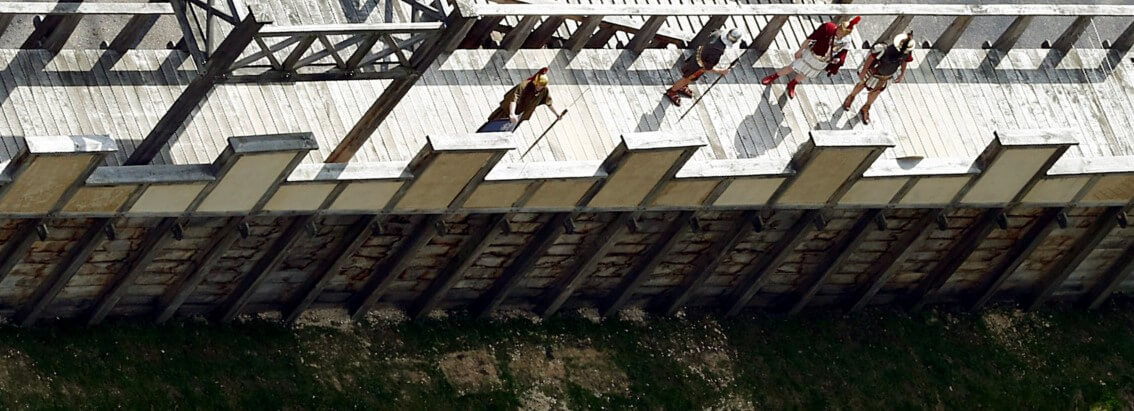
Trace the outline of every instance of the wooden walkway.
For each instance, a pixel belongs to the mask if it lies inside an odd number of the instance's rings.
[[[552,87],[557,107],[571,111],[523,160],[518,152],[508,155],[505,162],[602,160],[624,133],[657,130],[705,130],[711,141],[695,159],[789,158],[811,129],[871,129],[891,131],[899,140],[895,156],[975,157],[998,129],[1072,127],[1083,131],[1083,142],[1068,153],[1072,156],[1134,155],[1134,74],[1128,60],[1118,63],[1101,50],[1074,50],[1055,67],[1046,50],[1018,50],[1001,59],[995,69],[984,50],[955,50],[947,55],[919,50],[906,82],[887,89],[874,110],[874,122],[867,127],[837,107],[854,84],[853,69],[863,56],[857,53],[841,74],[802,85],[798,99],[786,100],[783,79],[767,89],[758,80],[790,59],[786,52],[771,52],[757,59],[749,57],[682,121],[690,100],[678,108],[663,100],[661,93],[676,77],[680,50],[648,50],[639,57],[619,50],[585,50],[573,58],[561,50],[524,50],[513,56],[499,50],[459,50],[427,73],[357,155],[355,161],[405,161],[416,153],[428,135],[469,133],[477,128],[509,87],[545,64],[552,67]],[[0,136],[88,134],[110,134],[122,148],[108,165],[119,165],[162,115],[191,78],[192,63],[181,52],[134,50],[121,57],[93,50],[66,50],[53,59],[40,51],[0,50]],[[361,81],[223,85],[217,88],[154,164],[206,163],[217,157],[228,136],[312,131],[321,146],[306,161],[320,163],[383,89],[386,81]],[[554,118],[544,109],[515,133],[520,152],[529,146]],[[14,139],[1,138],[5,160],[19,150]],[[704,90],[711,75],[694,88]]]

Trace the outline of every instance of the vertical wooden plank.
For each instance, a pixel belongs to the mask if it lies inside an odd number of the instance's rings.
[[[694,211],[684,211],[679,213],[663,234],[660,242],[653,244],[641,257],[645,259],[624,276],[618,287],[611,295],[600,310],[600,315],[604,317],[610,317],[622,310],[638,288],[648,279],[650,274],[657,268],[677,245],[686,237],[691,229],[690,220],[694,215]]]
[[[819,215],[817,210],[807,210],[800,215],[788,230],[784,232],[783,237],[774,244],[737,276],[740,278],[738,286],[729,299],[728,306],[725,315],[731,317],[740,313],[748,304],[754,295],[766,284],[770,277],[791,254],[794,249],[806,239],[815,228],[814,219]]]
[[[949,251],[918,285],[916,289],[907,296],[913,310],[919,310],[927,304],[929,295],[944,285],[955,272],[978,247],[997,225],[996,221],[1005,210],[1001,208],[992,208],[984,211],[961,235],[956,241],[952,243]]]
[[[212,243],[201,249],[206,251],[194,263],[189,271],[170,286],[159,301],[155,318],[156,323],[163,323],[172,317],[189,296],[207,275],[215,264],[239,237],[238,228],[245,223],[245,217],[235,217],[229,219],[227,223],[211,237]]]
[[[1123,206],[1109,207],[1101,213],[1087,230],[1057,262],[1040,278],[1036,292],[1027,304],[1028,310],[1034,310],[1044,303],[1054,292],[1060,286],[1103,240],[1118,223],[1118,214],[1123,212]]]
[[[751,221],[757,217],[757,213],[753,210],[742,213],[738,221],[732,224],[732,229],[724,234],[707,249],[702,255],[701,262],[695,265],[690,272],[691,278],[684,282],[669,300],[659,307],[658,311],[668,316],[677,312],[692,297],[693,293],[703,285],[716,270],[729,256],[730,251],[753,229]]]
[[[426,290],[413,305],[409,312],[410,317],[414,319],[421,319],[430,313],[443,299],[446,293],[458,282],[462,279],[465,271],[472,266],[485,249],[490,246],[503,231],[507,223],[508,214],[495,214],[488,218],[487,223],[468,235],[456,253],[434,279]]]
[[[1032,224],[1022,237],[1016,241],[1010,249],[1005,253],[1001,262],[994,267],[988,275],[990,279],[981,287],[981,291],[970,305],[969,310],[978,310],[984,307],[990,299],[994,296],[1001,286],[1012,274],[1048,236],[1057,227],[1056,220],[1059,214],[1063,212],[1063,208],[1050,208],[1045,210]]]
[[[143,239],[139,249],[112,281],[108,290],[102,294],[98,302],[88,315],[87,325],[95,325],[104,320],[125,293],[128,288],[133,285],[136,279],[145,269],[170,238],[171,229],[178,223],[177,218],[163,218],[157,225],[149,230]]]
[[[359,247],[369,238],[373,224],[377,219],[377,215],[365,215],[358,218],[346,231],[343,236],[333,248],[327,258],[321,261],[308,279],[298,289],[296,293],[298,297],[283,313],[282,321],[286,324],[294,324],[302,314],[318,297],[326,287],[330,279],[334,277]]]
[[[851,229],[846,232],[835,246],[828,250],[826,257],[818,266],[818,272],[812,275],[812,280],[796,303],[789,309],[789,314],[796,314],[804,309],[810,301],[831,276],[839,271],[845,261],[853,254],[857,247],[877,226],[875,222],[882,213],[882,209],[869,209],[861,215]]]
[[[1018,16],[1000,36],[992,43],[990,48],[1005,53],[1012,49],[1030,24],[1035,16]]]
[[[956,16],[950,24],[939,36],[933,43],[933,48],[945,53],[951,51],[970,25],[974,16]]]
[[[526,246],[494,283],[492,287],[472,305],[471,311],[476,318],[486,318],[501,304],[505,301],[511,291],[518,285],[537,262],[565,231],[565,225],[570,217],[570,213],[556,213],[528,241]]]
[[[865,307],[879,290],[897,273],[901,265],[929,236],[934,230],[933,225],[937,217],[941,215],[939,210],[927,210],[924,215],[910,225],[903,235],[894,242],[895,248],[889,250],[866,271],[870,273],[875,273],[855,294],[849,311],[853,313],[858,311]]]
[[[1100,278],[1099,282],[1084,296],[1083,303],[1088,309],[1093,310],[1099,308],[1106,300],[1134,271],[1134,242],[1132,242],[1124,251],[1109,267],[1106,271]]]
[[[432,239],[436,231],[436,225],[441,220],[439,215],[427,215],[422,218],[403,239],[394,251],[390,252],[383,261],[375,265],[362,289],[349,303],[349,310],[352,321],[358,321],[367,313],[386,291],[394,279],[401,275],[418,251]]]
[[[654,38],[657,32],[665,22],[666,16],[650,16],[642,26],[626,47],[633,53],[640,53],[654,42]]]

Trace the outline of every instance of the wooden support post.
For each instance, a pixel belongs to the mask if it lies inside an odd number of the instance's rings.
[[[567,270],[566,277],[549,291],[546,298],[536,312],[543,318],[547,318],[557,312],[576,289],[583,283],[590,273],[599,262],[616,243],[619,238],[628,230],[628,223],[635,218],[634,213],[626,212],[620,212],[615,214],[613,218],[584,249],[576,254],[582,257],[579,262]]]
[[[471,311],[476,318],[485,319],[504,302],[512,290],[518,285],[537,262],[565,231],[565,224],[570,217],[570,213],[555,213],[541,229],[532,236],[523,250],[503,272],[493,285],[472,307]]]
[[[973,16],[956,16],[949,26],[945,29],[933,44],[933,48],[944,53],[951,51],[973,21]]]
[[[4,34],[9,27],[15,15],[11,14],[0,14],[0,37]]]
[[[809,210],[802,213],[781,238],[738,275],[739,281],[738,286],[731,296],[725,315],[729,317],[737,315],[746,307],[753,297],[767,282],[771,276],[790,255],[797,246],[807,239],[816,226],[812,223],[819,212],[815,210]]]
[[[232,64],[252,41],[255,35],[265,23],[257,22],[250,14],[234,28],[208,60],[202,73],[191,81],[143,140],[138,145],[135,150],[123,165],[144,165],[149,163],[162,149],[190,117],[195,108],[204,101],[221,78]]]
[[[979,246],[997,225],[996,220],[1005,210],[1001,208],[992,208],[984,211],[961,235],[956,241],[952,243],[949,251],[927,275],[919,284],[917,288],[907,297],[913,311],[919,310],[928,303],[930,295],[944,285],[955,272]]]
[[[55,53],[59,51],[73,32],[82,18],[83,14],[54,14],[45,16],[26,39],[20,47],[22,49],[32,49],[43,48]],[[77,3],[83,0],[71,0],[70,3]]]
[[[583,20],[565,43],[564,47],[572,52],[577,53],[586,46],[595,32],[602,20],[602,16],[586,16]]]
[[[211,236],[212,243],[202,249],[207,251],[195,261],[190,271],[170,286],[160,300],[158,306],[158,311],[155,318],[156,322],[163,323],[172,317],[189,296],[204,279],[215,264],[231,246],[235,242],[240,238],[238,228],[245,223],[245,217],[235,217],[229,219],[224,226]]]
[[[3,249],[0,249],[0,282],[2,282],[28,253],[35,242],[38,238],[37,228],[47,220],[41,219],[30,219],[23,222],[9,240],[5,242]]]
[[[282,321],[286,324],[294,324],[305,310],[314,302],[326,287],[329,281],[340,271],[342,267],[370,236],[372,226],[377,219],[377,215],[365,215],[358,218],[347,230],[333,248],[327,258],[321,261],[308,279],[297,289],[295,301],[284,311]]]
[[[455,10],[448,19],[446,28],[434,39],[420,46],[419,50],[412,55],[410,67],[411,75],[393,80],[354,125],[326,159],[327,163],[343,163],[348,162],[380,125],[428,68],[443,54],[451,52],[466,35],[477,20],[461,16],[459,10]]]
[[[369,54],[371,50],[377,42],[381,40],[381,36],[377,34],[367,35],[364,39],[363,38],[353,53],[348,58],[345,63],[345,70],[357,70],[360,66],[362,62]]]
[[[873,264],[867,272],[876,274],[857,292],[849,311],[856,312],[865,307],[877,293],[900,269],[901,264],[926,240],[933,231],[937,217],[941,215],[939,210],[927,210],[924,215],[910,225],[903,235],[894,242],[895,248],[889,250]]]
[[[711,16],[703,27],[698,32],[690,42],[688,48],[691,50],[695,50],[699,47],[707,43],[712,34],[717,31],[720,30],[727,21],[729,16]]]
[[[458,282],[464,277],[464,273],[475,263],[477,259],[495,240],[504,231],[508,218],[507,214],[496,214],[489,217],[487,223],[470,233],[463,241],[459,249],[442,270],[438,272],[426,291],[415,302],[409,312],[409,316],[414,319],[421,319],[428,315],[443,299],[446,293]]]
[[[1006,53],[1012,49],[1029,26],[1034,17],[1029,15],[1027,16],[1018,16],[1000,36],[992,43],[990,48],[1001,52]]]
[[[484,17],[476,21],[460,42],[459,47],[463,49],[475,49],[480,48],[491,34],[499,25],[504,20],[504,16],[494,16],[490,17]]]
[[[367,313],[386,291],[390,285],[406,268],[414,257],[435,235],[437,223],[441,220],[439,215],[426,215],[418,222],[407,236],[397,245],[395,250],[391,251],[381,263],[376,264],[364,286],[348,305],[352,321],[358,321]]]
[[[52,273],[43,280],[33,293],[24,306],[20,308],[14,318],[14,322],[22,326],[30,326],[37,322],[50,302],[64,289],[69,281],[95,250],[105,237],[106,229],[111,223],[112,219],[97,219],[77,242],[65,254],[60,264],[56,265]]]
[[[980,292],[969,306],[970,311],[982,309],[1018,267],[1023,264],[1035,249],[1044,242],[1047,237],[1057,226],[1057,218],[1064,208],[1050,208],[1043,211],[1041,215],[1033,222],[1029,228],[1002,257],[1002,261],[993,268],[988,276],[990,279],[980,288]]]
[[[593,34],[589,39],[586,45],[589,48],[605,48],[613,36],[619,31],[614,28],[604,25],[600,25],[598,31]]]
[[[317,39],[317,35],[306,35],[301,39],[287,56],[282,64],[282,70],[289,71],[295,70],[297,64],[303,56],[310,48]]]
[[[618,287],[608,299],[600,310],[600,316],[605,317],[610,317],[622,310],[638,288],[648,279],[650,274],[654,271],[680,242],[687,236],[691,229],[690,220],[694,215],[694,211],[682,211],[661,236],[661,241],[652,245],[643,255],[644,260],[623,278]]]
[[[910,15],[898,15],[884,31],[879,36],[875,42],[883,42],[887,44],[890,44],[895,36],[905,31],[913,20],[914,16]]]
[[[802,311],[831,276],[840,270],[843,264],[853,253],[861,242],[877,227],[876,219],[883,214],[881,209],[871,209],[864,212],[848,232],[844,234],[835,246],[828,250],[825,258],[818,266],[818,272],[812,276],[812,280],[799,299],[789,310],[789,314],[796,314]]]
[[[1099,308],[1109,297],[1134,271],[1134,242],[1132,242],[1124,251],[1107,269],[1098,282],[1084,297],[1082,302],[1088,309],[1093,310]]]
[[[288,226],[266,251],[263,257],[256,261],[249,272],[243,275],[237,287],[221,306],[216,308],[215,319],[222,323],[228,323],[236,318],[251,298],[259,284],[279,266],[288,255],[288,251],[297,241],[305,236],[304,229],[314,219],[314,215],[303,215],[292,219]]]
[[[665,22],[666,16],[650,16],[625,48],[634,53],[641,53],[644,49],[649,47],[653,44],[657,32]]]
[[[687,280],[669,300],[660,307],[659,312],[665,315],[672,315],[685,305],[695,291],[701,287],[712,275],[721,264],[730,256],[729,252],[749,233],[753,230],[752,224],[747,223],[758,217],[756,211],[746,211],[741,216],[739,221],[732,225],[732,229],[723,235],[716,241],[702,255],[701,261],[690,272],[691,278]]]
[[[1123,212],[1123,206],[1113,206],[1106,209],[1091,225],[1083,236],[1079,238],[1067,252],[1040,278],[1036,293],[1031,298],[1027,305],[1027,309],[1034,310],[1048,300],[1055,291],[1091,253],[1106,237],[1118,223],[1118,214]]]
[[[560,16],[549,16],[531,34],[523,44],[523,48],[539,49],[545,47],[555,34],[566,19],[566,17]]]
[[[149,14],[138,14],[132,16],[129,21],[125,24],[112,41],[108,44],[107,49],[123,54],[129,50],[137,47],[159,19],[161,15]],[[151,0],[152,3],[157,1]]]
[[[1066,55],[1086,30],[1091,24],[1093,16],[1078,16],[1051,46],[1052,49],[1060,51]]]
[[[749,50],[760,53],[767,51],[770,46],[788,20],[789,16],[785,15],[777,15],[772,17],[760,32],[754,39],[752,44],[750,45]]]
[[[532,33],[532,31],[539,22],[540,16],[525,16],[506,34],[501,43],[501,48],[508,50],[510,52],[514,52],[520,49],[527,39]]]
[[[1131,22],[1126,28],[1115,40],[1111,45],[1111,49],[1123,53],[1128,52],[1134,45],[1134,22]]]
[[[88,315],[87,325],[95,325],[104,320],[128,289],[132,285],[171,237],[171,230],[178,222],[177,218],[168,217],[162,219],[158,224],[149,230],[143,239],[139,249],[112,281],[109,289],[100,297],[98,302]]]

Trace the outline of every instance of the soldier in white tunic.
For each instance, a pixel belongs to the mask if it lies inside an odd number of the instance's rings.
[[[830,75],[834,75],[845,61],[846,53],[852,47],[850,35],[861,17],[856,17],[839,25],[833,22],[826,22],[811,33],[795,54],[795,59],[791,64],[764,78],[762,84],[769,85],[778,78],[793,73],[797,75],[788,83],[787,90],[789,98],[794,98],[796,93],[796,86],[806,78],[812,78],[825,71]]]

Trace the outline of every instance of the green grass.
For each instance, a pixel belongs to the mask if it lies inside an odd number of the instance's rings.
[[[1114,409],[1134,406],[1134,306],[1125,302],[1096,313],[1069,311],[1034,313],[994,310],[979,315],[932,312],[909,315],[878,310],[849,318],[834,314],[813,314],[790,318],[751,317],[723,320],[709,315],[597,323],[573,316],[536,324],[526,320],[486,323],[456,318],[410,323],[360,325],[347,329],[312,327],[288,329],[260,321],[222,327],[188,321],[162,326],[122,323],[93,328],[63,325],[30,329],[0,327],[0,408],[155,408],[262,409],[266,408],[509,409],[549,406],[576,409],[619,408],[674,409],[733,408],[963,408]]]

